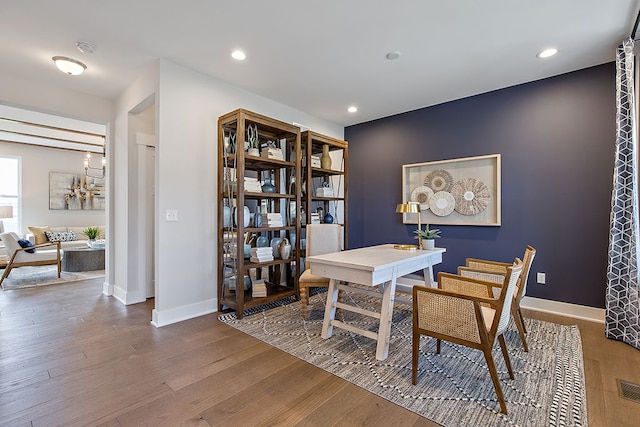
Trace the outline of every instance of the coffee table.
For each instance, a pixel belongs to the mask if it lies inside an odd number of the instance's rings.
[[[62,267],[62,271],[71,272],[103,270],[105,269],[105,248],[95,249],[87,247],[85,248],[73,248],[63,249]]]

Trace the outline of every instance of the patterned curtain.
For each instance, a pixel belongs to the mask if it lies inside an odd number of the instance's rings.
[[[619,340],[640,349],[640,310],[638,268],[638,191],[635,116],[634,83],[634,69],[633,40],[627,39],[617,50],[616,98],[617,102],[617,134],[611,210],[606,299],[605,333],[608,338]]]

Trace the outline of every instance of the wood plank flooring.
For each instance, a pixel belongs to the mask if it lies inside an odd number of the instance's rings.
[[[153,301],[125,307],[113,298],[101,294],[102,278],[74,283],[0,292],[0,426],[252,426],[256,425],[345,426],[357,425],[432,426],[436,424],[328,373],[219,322],[215,314],[159,328],[150,325]],[[570,324],[578,323],[582,334],[585,362],[589,426],[638,426],[640,404],[618,397],[616,377],[640,384],[640,352],[623,343],[608,340],[603,336],[604,325],[536,313],[524,313],[540,319]]]

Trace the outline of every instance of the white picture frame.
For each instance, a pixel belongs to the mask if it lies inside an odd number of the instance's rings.
[[[501,226],[501,158],[500,154],[480,156],[420,163],[402,165],[403,203],[418,202],[421,207],[420,220],[421,224],[451,225]],[[418,224],[417,214],[403,214],[403,224]]]

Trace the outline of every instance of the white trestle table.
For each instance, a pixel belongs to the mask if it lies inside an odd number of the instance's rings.
[[[307,257],[312,274],[330,278],[322,332],[322,338],[326,339],[331,338],[334,326],[377,340],[376,359],[385,360],[388,356],[395,293],[398,278],[422,270],[425,285],[434,286],[433,265],[442,263],[442,254],[447,250],[439,247],[432,250],[407,250],[395,249],[393,243]],[[376,312],[349,305],[343,302],[338,302],[338,290],[361,293],[378,296],[382,295],[381,310]],[[336,308],[379,319],[379,327],[377,332],[362,329],[335,319]],[[350,284],[368,285],[376,289],[370,290],[350,286]]]

